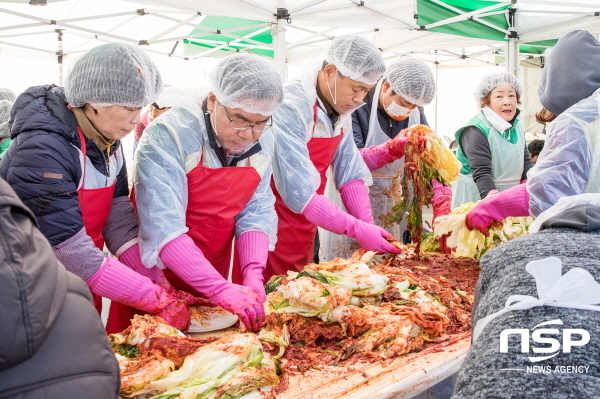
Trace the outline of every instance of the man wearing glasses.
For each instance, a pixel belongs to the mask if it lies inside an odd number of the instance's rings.
[[[211,74],[211,90],[202,102],[194,101],[171,109],[147,127],[141,139],[136,161],[135,197],[140,223],[140,248],[142,261],[147,268],[156,265],[166,268],[165,275],[174,287],[196,294],[203,294],[213,303],[237,315],[247,328],[258,331],[264,320],[263,304],[265,297],[262,272],[266,262],[268,250],[275,243],[276,227],[275,199],[270,187],[274,139],[270,131],[272,114],[283,102],[283,87],[278,73],[268,62],[255,55],[239,54],[224,58]],[[235,238],[234,280],[242,284],[228,282]]]
[[[383,229],[373,224],[373,216],[366,186],[372,184],[371,174],[353,141],[351,113],[363,104],[363,99],[382,76],[385,70],[384,60],[379,50],[364,38],[354,35],[337,36],[333,41],[320,68],[309,69],[303,78],[291,82],[285,86],[285,101],[274,115],[274,134],[276,139],[275,156],[273,164],[274,190],[278,220],[277,244],[274,251],[270,253],[264,277],[285,274],[289,270],[300,270],[307,264],[312,262],[315,233],[318,226],[335,233],[347,235],[357,240],[364,249],[389,252],[398,252],[387,240],[394,239]],[[326,173],[331,165],[332,182],[340,192],[347,214],[323,195],[327,180]]]

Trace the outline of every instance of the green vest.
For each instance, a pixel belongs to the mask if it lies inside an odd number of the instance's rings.
[[[512,144],[515,144],[518,140],[518,135],[517,126],[519,122],[519,118],[515,118],[512,123],[512,127],[503,132],[499,132],[490,124],[481,111],[480,111],[471,119],[467,125],[459,129],[455,134],[455,138],[458,145],[456,156],[461,163],[462,166],[459,174],[466,175],[471,174],[470,165],[460,143],[460,138],[463,131],[470,126],[474,126],[481,130],[487,139],[489,136],[490,132],[498,132],[503,139]]]
[[[0,159],[2,158],[8,149],[12,140],[13,139],[7,138],[1,141],[0,142]]]

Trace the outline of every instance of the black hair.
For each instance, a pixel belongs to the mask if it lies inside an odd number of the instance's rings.
[[[531,156],[531,157],[538,156],[544,147],[545,141],[540,139],[535,139],[528,144],[528,150]]]

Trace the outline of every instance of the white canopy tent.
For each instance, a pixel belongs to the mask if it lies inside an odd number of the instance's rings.
[[[277,66],[283,71],[286,61],[292,63],[320,52],[323,44],[337,35],[351,32],[366,36],[380,48],[388,59],[411,53],[423,56],[432,62],[446,63],[458,59],[468,59],[490,64],[490,55],[506,48],[509,70],[518,70],[516,51],[520,44],[556,38],[573,29],[584,29],[600,34],[600,5],[597,0],[581,0],[574,4],[556,0],[534,0],[502,1],[481,0],[470,2],[483,4],[470,13],[452,4],[469,3],[461,0],[222,0],[147,0],[129,1],[107,0],[103,1],[83,0],[54,1],[50,0],[0,0],[0,45],[66,56],[84,52],[99,41],[119,41],[146,46],[145,50],[177,58],[190,59],[218,55],[231,50],[232,45],[243,42],[246,49],[273,49]],[[465,35],[438,33],[440,27],[450,27],[469,20],[479,23],[483,29],[492,29],[508,42],[475,37],[478,33],[457,29],[456,33]],[[255,21],[250,25],[224,29],[211,29],[199,23],[208,15],[242,18]],[[425,3],[435,3],[454,16],[426,25],[418,25],[420,11],[424,12]],[[182,43],[186,39],[214,46],[193,51]],[[252,37],[269,30],[274,38],[273,43],[258,42]],[[500,14],[507,22],[505,27],[484,18]],[[205,39],[216,34],[227,36],[227,42]],[[235,33],[253,28],[252,33],[241,36]],[[29,3],[38,4],[49,1],[45,7],[32,7]],[[482,31],[478,36],[490,36]],[[69,45],[62,46],[68,37]]]
[[[74,58],[102,42],[118,41],[142,46],[153,55],[168,57],[171,64],[178,61],[183,74],[195,74],[197,62],[210,63],[208,58],[224,55],[231,51],[270,52],[274,57],[276,66],[285,77],[288,65],[293,65],[306,58],[320,55],[326,42],[341,34],[354,33],[365,36],[379,47],[388,61],[406,55],[417,56],[430,63],[436,69],[464,66],[503,65],[518,76],[534,82],[539,71],[521,73],[521,64],[540,68],[530,54],[519,54],[520,45],[528,43],[530,47],[545,48],[548,44],[538,42],[558,38],[572,29],[586,29],[595,34],[600,34],[600,5],[597,0],[579,0],[573,3],[557,0],[517,0],[513,2],[485,0],[221,0],[143,0],[136,1],[96,0],[0,0],[0,55],[25,53],[29,59],[50,58],[57,60],[59,80],[55,83],[62,84],[63,62]],[[215,16],[244,18],[232,25],[226,17],[207,27],[206,21]],[[30,4],[48,4],[39,8]],[[465,9],[464,4],[471,6],[472,12]]]

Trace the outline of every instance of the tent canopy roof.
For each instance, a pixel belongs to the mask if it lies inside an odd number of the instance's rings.
[[[324,46],[335,36],[348,33],[361,34],[377,45],[388,60],[409,53],[442,65],[461,58],[495,64],[494,56],[503,50],[505,42],[512,38],[519,42],[522,54],[540,54],[566,32],[575,29],[586,29],[595,34],[600,33],[600,6],[596,0],[577,0],[576,4],[557,0],[520,0],[514,4],[509,1],[473,0],[221,0],[152,0],[127,1],[111,0],[48,1],[48,6],[32,7],[28,2],[44,2],[44,0],[0,0],[0,13],[3,23],[0,29],[0,47],[9,47],[53,55],[77,55],[104,41],[120,41],[143,46],[148,51],[185,59],[224,55],[232,51],[248,51],[270,57],[274,54],[273,34],[285,28],[287,62],[295,62],[321,53]],[[58,43],[59,32],[62,38],[62,50]]]

